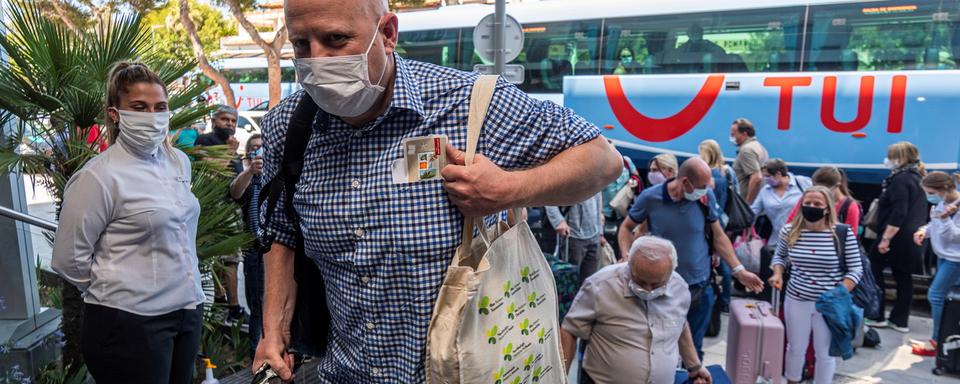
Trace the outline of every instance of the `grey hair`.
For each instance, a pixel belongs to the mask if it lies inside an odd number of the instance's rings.
[[[678,263],[676,250],[673,244],[668,240],[652,235],[638,237],[633,243],[629,251],[629,261],[631,264],[636,257],[641,257],[649,261],[659,261],[665,258],[669,257],[672,263],[673,269],[676,269]]]

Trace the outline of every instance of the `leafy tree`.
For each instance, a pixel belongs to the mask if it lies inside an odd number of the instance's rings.
[[[118,61],[139,60],[157,72],[170,89],[171,129],[187,126],[209,112],[209,107],[190,104],[204,90],[205,84],[198,82],[184,84],[181,80],[195,68],[189,61],[172,61],[157,53],[139,14],[126,12],[102,17],[90,28],[71,29],[60,19],[48,16],[33,0],[12,0],[8,2],[5,34],[0,34],[0,45],[9,59],[0,63],[0,125],[13,127],[0,144],[0,170],[43,176],[38,179],[54,198],[58,213],[65,185],[72,175],[97,153],[100,141],[89,139],[96,134],[104,138],[104,99],[108,71]],[[206,149],[205,153],[193,153],[198,160],[193,165],[193,191],[200,201],[201,211],[197,243],[201,269],[209,271],[218,257],[233,254],[251,240],[243,231],[238,211],[224,207],[224,197],[231,173],[214,162],[205,160],[204,155],[217,156],[217,149]],[[64,281],[61,285],[63,312],[61,324],[65,338],[63,361],[66,366],[82,368],[79,342],[82,305],[79,291]]]
[[[148,12],[144,14],[143,27],[149,32],[159,56],[168,60],[179,60],[186,57],[192,57],[193,53],[188,34],[180,20],[180,6],[179,1],[170,1],[162,7]],[[220,41],[222,37],[235,35],[237,31],[235,22],[229,19],[215,7],[195,0],[189,0],[189,16],[195,24],[198,37],[205,52],[216,52],[220,47]]]

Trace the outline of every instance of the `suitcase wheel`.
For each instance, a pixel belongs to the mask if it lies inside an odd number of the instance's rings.
[[[937,376],[941,376],[946,373],[945,369],[942,367],[937,367],[932,370],[932,373]]]

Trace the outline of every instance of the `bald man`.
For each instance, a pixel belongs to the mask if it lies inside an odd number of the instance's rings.
[[[471,91],[478,75],[401,58],[396,52],[399,21],[382,0],[286,0],[285,15],[299,80],[304,90],[287,97],[263,118],[264,178],[269,181],[277,175],[288,124],[298,104],[306,98],[320,106],[304,156],[303,169],[292,202],[300,223],[296,228],[284,209],[276,209],[263,229],[265,238],[274,240],[266,256],[263,334],[252,368],[267,362],[286,380],[291,377],[289,356],[284,351],[290,344],[289,328],[296,297],[296,284],[293,278],[294,246],[301,235],[306,255],[314,260],[323,278],[332,318],[329,345],[318,366],[321,383],[423,383],[425,341],[434,304],[446,270],[461,238],[463,215],[486,215],[517,207],[573,204],[594,195],[619,175],[622,162],[618,153],[599,135],[599,130],[571,111],[550,102],[534,100],[502,79],[498,81],[479,141],[475,164],[465,167],[461,148],[465,148]],[[403,157],[402,140],[427,135],[446,135],[451,145],[447,146],[448,165],[440,171],[444,179],[394,184],[391,164]]]
[[[563,321],[560,335],[567,371],[574,357],[577,338],[586,341],[580,384],[659,383],[673,383],[676,363],[681,357],[692,383],[711,383],[711,376],[702,365],[695,349],[686,317],[691,301],[687,286],[682,277],[673,270],[677,264],[676,250],[669,241],[653,236],[642,236],[632,243],[626,262],[605,267],[586,280]]]
[[[638,229],[639,234],[648,233],[670,240],[677,247],[678,259],[677,271],[688,284],[692,300],[687,319],[690,325],[698,354],[702,358],[702,342],[705,335],[714,301],[713,290],[708,281],[712,265],[711,254],[717,254],[732,267],[732,275],[751,291],[761,292],[764,284],[759,277],[744,268],[737,258],[731,243],[719,222],[719,207],[709,187],[712,177],[708,164],[697,156],[683,162],[678,170],[677,177],[643,191],[636,199],[627,217],[621,225],[618,236],[621,252],[626,252],[636,237],[633,230]]]

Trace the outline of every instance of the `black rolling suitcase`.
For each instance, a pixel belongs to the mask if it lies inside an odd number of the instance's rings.
[[[941,316],[941,324],[937,344],[936,368],[932,371],[936,375],[941,375],[945,373],[960,373],[960,287],[953,287],[948,293]]]

